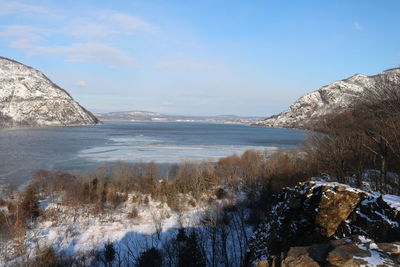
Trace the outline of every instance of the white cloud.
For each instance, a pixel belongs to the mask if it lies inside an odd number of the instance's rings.
[[[67,61],[78,62],[85,62],[98,63],[106,65],[113,66],[132,67],[135,60],[122,50],[112,47],[107,44],[95,42],[88,42],[86,43],[76,43],[69,46],[37,46],[31,47],[31,54],[39,54],[56,55],[60,55],[65,56]]]
[[[79,19],[74,21],[69,25],[65,31],[68,34],[74,36],[88,38],[102,38],[107,37],[111,35],[129,35],[139,31],[151,33],[155,32],[156,27],[152,24],[148,22],[137,16],[136,16],[108,11],[103,10],[88,18],[84,19]]]
[[[26,13],[30,14],[34,13],[47,14],[48,10],[42,7],[21,3],[13,1],[0,1],[0,7],[1,5],[0,11],[0,15],[9,15],[17,13],[17,14]]]
[[[107,10],[102,11],[88,12],[87,16],[71,18],[72,23],[65,27],[56,27],[60,24],[48,24],[53,26],[38,27],[31,25],[14,25],[0,26],[0,41],[6,43],[11,47],[19,49],[31,55],[43,55],[62,56],[68,61],[97,63],[112,66],[132,67],[135,60],[127,52],[115,45],[114,38],[114,35],[128,35],[140,31],[149,33],[154,31],[156,27],[139,17]],[[25,13],[34,14],[41,14],[48,13],[50,17],[53,12],[38,6],[29,5],[11,1],[4,1],[0,0],[0,16],[6,14],[21,14]],[[64,41],[60,45],[51,43],[50,38]],[[71,39],[67,36],[73,36],[77,38]],[[110,41],[114,43],[113,45],[109,45]]]
[[[9,25],[7,26],[0,26],[0,41],[7,43],[10,47],[20,49],[24,51],[29,54],[32,54],[34,48],[39,45],[45,41],[45,36],[51,31],[43,29],[28,25]]]
[[[64,56],[67,61],[84,62],[98,63],[111,66],[133,67],[134,59],[122,50],[111,46],[105,43],[97,42],[92,42],[74,43],[70,45],[61,45],[57,46],[53,45],[43,45],[44,41],[45,41],[44,36],[52,32],[49,30],[38,28],[27,25],[11,25],[0,27],[0,40],[3,40],[9,43],[9,46],[20,49],[31,55],[43,55]]]
[[[46,30],[27,25],[11,25],[7,26],[0,26],[0,39],[10,42],[10,46],[17,48],[23,48],[35,44],[39,43],[43,41],[43,37],[42,36],[46,34]]]
[[[126,67],[133,66],[134,59],[130,57],[127,53],[121,50],[102,43],[82,43],[78,44],[75,44],[67,48],[68,58],[69,61],[84,61],[96,63],[100,63],[108,65],[119,66],[124,66]]]
[[[354,21],[353,24],[354,29],[358,30],[362,30],[362,26],[361,25],[358,21]]]
[[[115,23],[119,26],[126,30],[131,31],[138,31],[138,30],[147,32],[151,32],[155,30],[155,27],[151,24],[136,16],[129,15],[120,13],[112,13],[108,16],[110,21]]]

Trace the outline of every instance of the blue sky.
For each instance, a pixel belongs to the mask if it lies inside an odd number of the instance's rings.
[[[281,111],[302,95],[337,80],[346,78],[356,73],[371,75],[400,65],[400,1],[360,1],[290,1],[286,0],[266,1],[202,1],[153,0],[133,1],[8,1],[0,0],[0,55],[17,60],[40,70],[71,94],[80,104],[93,111],[149,110],[170,114],[209,115],[228,114],[268,116]]]

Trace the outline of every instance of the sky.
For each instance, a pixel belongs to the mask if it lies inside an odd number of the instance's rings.
[[[333,82],[358,73],[372,75],[400,65],[400,0],[381,0],[291,1],[287,0],[265,1],[210,0],[188,1],[180,0],[74,1],[70,0],[58,1],[41,0],[29,1],[10,1],[0,0],[0,56],[8,57],[40,70],[54,82],[68,91],[81,105],[94,112],[145,110],[168,114],[195,115],[215,115],[232,114],[246,116],[269,116],[285,109],[300,96]]]

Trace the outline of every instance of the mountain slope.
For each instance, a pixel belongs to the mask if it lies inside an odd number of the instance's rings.
[[[400,85],[400,68],[394,68],[373,76],[368,76],[361,74],[357,74],[351,77],[331,84],[323,87],[316,91],[307,94],[301,97],[285,111],[277,115],[272,116],[256,123],[253,125],[260,126],[283,128],[311,128],[314,123],[324,116],[335,112],[339,112],[349,108],[356,99],[361,96],[366,89],[373,89],[376,82],[384,77],[386,77],[394,81]]]
[[[10,127],[27,126],[37,127],[44,126],[60,126],[83,125],[92,125],[97,123],[98,119],[92,114],[79,105],[66,91],[55,84],[39,71],[16,61],[0,57],[0,128]]]

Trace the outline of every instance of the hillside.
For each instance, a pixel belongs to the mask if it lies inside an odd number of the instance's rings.
[[[13,127],[31,127],[54,126],[91,125],[98,123],[98,119],[92,114],[77,103],[66,91],[55,84],[39,71],[16,61],[2,57],[0,57],[0,128]]]
[[[394,81],[400,85],[400,68],[394,68],[373,76],[368,76],[361,74],[357,74],[349,78],[324,86],[318,90],[307,94],[301,97],[285,111],[267,118],[254,124],[256,126],[260,126],[280,128],[312,128],[313,124],[323,117],[332,113],[345,111],[367,90],[374,90],[376,83],[381,81],[384,78]]]

